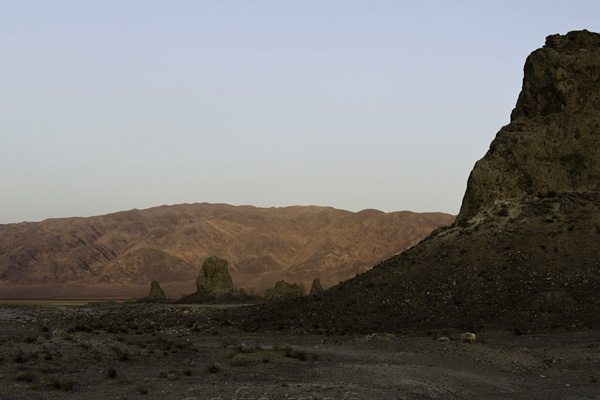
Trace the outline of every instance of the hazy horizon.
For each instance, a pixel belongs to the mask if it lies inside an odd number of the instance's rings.
[[[340,209],[458,213],[470,170],[485,153],[498,130],[507,123],[520,91],[525,60],[532,51],[543,46],[547,35],[583,29],[599,32],[600,3],[590,1],[460,2],[423,1],[416,4],[392,1],[212,2],[131,1],[91,2],[61,1],[0,1],[0,93],[1,171],[0,224],[77,216],[90,216],[170,204],[209,202],[270,207],[301,205],[331,206]]]

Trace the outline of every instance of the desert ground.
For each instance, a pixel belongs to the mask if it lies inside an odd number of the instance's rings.
[[[327,399],[331,400],[372,399],[600,399],[600,334],[595,331],[528,333],[505,331],[476,332],[476,342],[461,341],[462,331],[356,334],[310,334],[287,331],[244,332],[218,313],[218,308],[200,305],[140,304],[112,302],[40,302],[25,304],[13,301],[0,303],[0,399],[256,399]]]

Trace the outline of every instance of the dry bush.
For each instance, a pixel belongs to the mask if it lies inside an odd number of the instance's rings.
[[[22,371],[17,374],[15,378],[18,381],[32,382],[34,380],[34,376],[32,372],[28,370],[24,371]]]

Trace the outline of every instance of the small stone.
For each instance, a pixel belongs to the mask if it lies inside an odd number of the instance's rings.
[[[476,336],[474,333],[470,332],[466,332],[461,335],[461,341],[464,343],[475,343],[476,341]]]
[[[167,379],[171,381],[174,381],[179,379],[175,374],[171,373],[167,375]]]

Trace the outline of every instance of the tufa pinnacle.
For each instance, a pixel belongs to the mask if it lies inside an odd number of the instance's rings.
[[[562,36],[556,35],[549,36],[544,47],[533,52],[525,63],[523,85],[516,106],[511,115],[511,122],[499,131],[485,156],[477,162],[469,177],[457,223],[462,226],[479,213],[501,204],[522,203],[536,198],[551,196],[561,193],[596,191],[600,189],[600,34],[584,31],[575,31]]]

